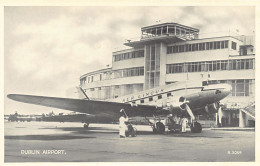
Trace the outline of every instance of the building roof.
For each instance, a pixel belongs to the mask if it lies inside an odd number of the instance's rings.
[[[139,48],[144,47],[145,44],[156,42],[162,42],[169,43],[183,41],[185,40],[180,37],[175,36],[171,36],[167,35],[168,36],[163,35],[165,36],[161,36],[148,38],[146,40],[132,41],[127,42],[129,43],[124,43],[124,45],[136,48]]]
[[[165,23],[158,24],[142,27],[141,30],[144,30],[153,28],[165,26],[169,25],[183,27],[181,28],[189,29],[195,31],[199,31],[199,29],[188,26],[183,25],[178,23],[171,22],[167,22]]]
[[[112,67],[108,67],[110,68],[106,68],[94,71],[87,73],[81,76],[80,79],[90,75],[92,75],[103,72],[111,71],[112,69]]]

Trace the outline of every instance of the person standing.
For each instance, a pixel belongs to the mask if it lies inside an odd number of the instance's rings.
[[[184,117],[182,120],[182,125],[181,123],[182,127],[182,132],[186,132],[186,127],[188,122],[187,118]]]
[[[127,129],[127,125],[125,124],[128,120],[128,118],[124,111],[124,109],[121,109],[120,112],[121,115],[119,119],[119,132],[120,138],[125,138],[126,137],[125,133]]]

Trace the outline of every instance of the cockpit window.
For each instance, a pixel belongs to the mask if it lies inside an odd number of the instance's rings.
[[[203,81],[202,84],[202,86],[207,86],[208,85],[208,81]]]
[[[179,99],[179,102],[184,102],[185,100],[185,98],[181,96]]]

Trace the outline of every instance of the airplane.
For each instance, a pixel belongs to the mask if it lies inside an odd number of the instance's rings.
[[[11,122],[16,122],[20,121],[21,122],[25,122],[25,121],[29,122],[33,120],[33,118],[27,115],[20,115],[16,112],[15,114],[10,114],[8,119],[7,120]]]
[[[37,96],[17,94],[8,94],[7,97],[13,100],[21,102],[68,110],[86,114],[93,117],[108,119],[112,121],[118,121],[120,114],[120,110],[123,108],[126,114],[130,117],[140,116],[145,117],[152,127],[154,133],[165,133],[165,125],[157,118],[163,115],[175,115],[179,117],[189,116],[191,120],[191,132],[195,133],[199,133],[202,131],[202,127],[200,123],[195,120],[195,115],[212,114],[222,110],[221,109],[219,102],[231,93],[232,87],[228,84],[208,84],[208,81],[195,81],[187,80],[185,81],[177,82],[132,94],[102,101],[103,100],[94,100],[90,99],[81,87],[77,87],[81,99],[63,98],[55,97]],[[84,123],[84,128],[87,128],[90,122],[89,121]],[[152,122],[146,117],[154,117],[154,121]]]

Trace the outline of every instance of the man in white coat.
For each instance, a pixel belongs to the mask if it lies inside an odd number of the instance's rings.
[[[181,122],[182,128],[182,132],[186,132],[186,126],[188,122],[187,118],[184,117],[182,120],[182,124]]]
[[[126,130],[128,129],[126,124],[124,123],[128,121],[128,118],[124,111],[124,109],[121,109],[120,111],[121,115],[119,119],[119,132],[120,138],[125,138],[126,135],[125,134]]]

